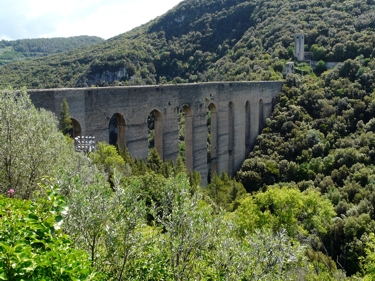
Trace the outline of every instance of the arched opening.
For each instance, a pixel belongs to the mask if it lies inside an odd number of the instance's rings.
[[[212,177],[215,172],[217,173],[217,110],[215,105],[211,103],[208,107],[207,118],[207,129],[208,133],[207,138],[207,155],[208,171],[208,182],[210,182]]]
[[[111,117],[109,124],[109,144],[117,146],[120,150],[124,150],[126,146],[126,129],[125,120],[124,118],[121,114],[117,113]]]
[[[150,149],[155,148],[159,155],[161,160],[163,160],[163,122],[161,113],[157,110],[153,110],[149,115],[147,120],[148,122],[148,148]]]
[[[251,138],[251,118],[250,103],[251,102],[247,101],[245,107],[245,147],[246,153],[247,155],[250,151],[251,147],[250,148]]]
[[[72,118],[71,117],[72,127],[71,137],[75,138],[79,136],[82,136],[82,131],[80,123],[76,119]]]
[[[179,111],[179,151],[180,155],[184,160],[187,172],[193,171],[193,123],[192,112],[190,107],[185,105]]]
[[[233,174],[234,156],[233,158],[234,148],[234,111],[233,104],[234,103],[230,102],[228,108],[228,175],[232,176]]]
[[[259,104],[259,133],[260,135],[264,127],[264,120],[263,105],[263,101],[264,100],[260,99]]]

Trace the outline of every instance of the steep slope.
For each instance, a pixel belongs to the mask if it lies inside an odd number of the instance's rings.
[[[286,59],[292,58],[293,46],[293,35],[297,32],[305,32],[307,49],[313,49],[315,59],[331,61],[342,61],[348,58],[353,58],[360,53],[367,57],[372,55],[375,38],[372,32],[375,7],[371,1],[325,1],[321,0],[307,1],[277,0],[273,1],[215,0],[185,0],[164,15],[132,31],[118,36],[98,45],[46,58],[9,65],[0,68],[0,85],[26,86],[31,88],[52,87],[76,87],[96,85],[116,85],[195,82],[221,80],[272,80],[281,78],[281,71]]]

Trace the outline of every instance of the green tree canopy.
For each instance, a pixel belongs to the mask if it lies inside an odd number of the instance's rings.
[[[30,197],[33,191],[37,189],[37,183],[45,176],[53,176],[56,171],[60,168],[68,165],[69,159],[73,148],[67,142],[63,135],[58,131],[56,118],[52,113],[42,109],[36,109],[32,103],[25,89],[19,91],[15,91],[11,89],[0,90],[0,194],[6,195],[8,190],[13,189],[15,197],[22,198],[26,198]]]
[[[73,136],[72,131],[73,127],[72,125],[72,121],[70,115],[69,106],[66,100],[66,98],[63,98],[63,100],[61,104],[61,108],[59,122],[59,127],[63,134],[66,135]]]

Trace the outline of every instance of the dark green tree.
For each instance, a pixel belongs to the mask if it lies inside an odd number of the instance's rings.
[[[59,122],[59,127],[63,134],[66,135],[73,136],[73,129],[71,117],[70,118],[69,106],[66,100],[66,98],[64,98],[61,104],[61,108]]]

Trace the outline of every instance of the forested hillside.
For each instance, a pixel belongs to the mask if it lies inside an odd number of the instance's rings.
[[[29,39],[23,39],[11,41],[3,40],[0,41],[0,65],[35,57],[40,57],[63,52],[71,50],[77,48],[83,47],[95,44],[104,41],[104,39],[98,37],[92,36],[74,36],[76,37],[62,38],[51,38]]]
[[[88,157],[75,155],[54,130],[52,143],[61,147],[61,156],[53,163],[38,151],[50,153],[48,143],[37,141],[34,132],[43,132],[43,127],[24,131],[1,130],[0,192],[6,197],[31,198],[37,191],[40,198],[54,185],[58,187],[58,196],[64,196],[70,210],[64,217],[63,229],[71,238],[64,242],[86,252],[73,261],[90,260],[87,272],[71,272],[78,276],[93,273],[118,280],[186,280],[190,279],[232,280],[343,280],[348,276],[374,281],[375,263],[375,65],[374,52],[375,4],[374,0],[308,1],[277,0],[271,1],[254,1],[186,0],[164,15],[136,29],[96,45],[51,56],[0,66],[0,87],[8,86],[36,88],[175,83],[228,80],[267,80],[282,79],[281,72],[286,62],[293,59],[293,35],[300,32],[305,34],[305,50],[313,52],[313,59],[321,62],[315,71],[307,64],[297,64],[297,73],[286,75],[284,85],[271,117],[266,120],[266,126],[234,181],[224,174],[213,177],[211,183],[203,189],[198,186],[199,174],[184,174],[183,163],[162,163],[155,152],[151,152],[147,163],[132,159],[125,151],[120,154],[112,147],[102,144]],[[23,100],[18,97],[13,101],[8,90],[1,94],[12,101],[0,102],[4,109],[0,121],[7,122],[5,111],[13,111],[9,119],[24,124],[18,108],[9,105]],[[30,153],[20,142],[12,142],[11,132],[17,132],[17,138],[30,139]],[[15,209],[21,203],[0,197],[0,203]],[[49,116],[25,122],[42,126]],[[323,62],[339,62],[335,68],[326,70]],[[8,233],[0,238],[12,241],[13,236]],[[24,212],[29,212],[31,203],[25,203]],[[55,178],[46,183],[43,174]],[[39,206],[49,212],[49,205],[45,203]],[[33,110],[23,118],[37,115]],[[60,222],[63,215],[54,217]],[[44,251],[38,251],[42,259]]]
[[[303,32],[306,37],[306,51],[313,50],[315,60],[336,61],[343,61],[361,54],[366,58],[371,58],[375,39],[373,34],[375,6],[372,1],[325,1],[321,0],[307,1],[248,1],[230,0],[226,1],[210,0],[200,1],[186,0],[162,16],[136,29],[108,40],[98,45],[45,58],[6,65],[0,68],[0,85],[26,86],[30,88],[68,87],[141,84],[174,83],[227,80],[267,80],[282,79],[281,72],[286,60],[292,59],[293,43],[293,35],[298,32]]]

